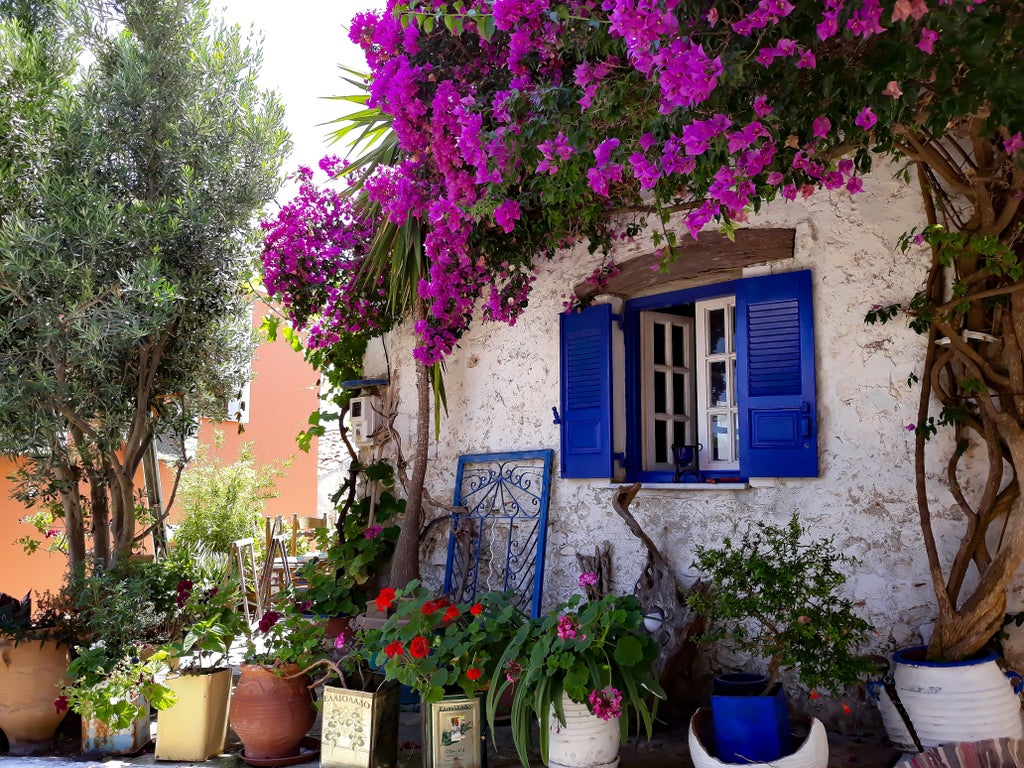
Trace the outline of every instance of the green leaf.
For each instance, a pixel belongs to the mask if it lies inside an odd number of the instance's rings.
[[[644,654],[642,645],[636,636],[632,635],[626,635],[620,639],[614,650],[613,655],[616,662],[624,666],[632,666],[636,665],[643,660]]]

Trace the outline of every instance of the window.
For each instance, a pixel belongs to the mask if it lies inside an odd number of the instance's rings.
[[[614,315],[609,304],[594,305],[579,313],[561,316],[561,378],[562,477],[622,477],[649,482],[673,481],[672,444],[701,444],[701,476],[710,479],[818,476],[811,273],[806,271],[745,279],[626,301],[622,315]],[[621,386],[624,393],[625,454],[613,454],[612,393]],[[613,370],[612,346],[624,343],[625,370]]]

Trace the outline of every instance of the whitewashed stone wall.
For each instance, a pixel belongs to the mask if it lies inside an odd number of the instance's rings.
[[[671,561],[678,576],[688,584],[698,577],[691,565],[696,545],[717,543],[758,519],[782,524],[796,510],[812,537],[835,535],[838,546],[861,561],[847,586],[878,631],[876,651],[884,652],[919,640],[918,627],[933,620],[935,610],[914,498],[913,435],[904,426],[916,420],[918,390],[907,386],[908,375],[921,369],[924,341],[899,320],[880,327],[862,322],[869,305],[906,299],[920,287],[928,257],[923,249],[904,256],[896,251],[898,235],[923,221],[918,191],[893,180],[891,170],[881,169],[867,179],[863,195],[820,192],[808,200],[768,205],[748,226],[795,228],[795,257],[770,265],[773,273],[813,268],[818,397],[820,478],[782,481],[742,490],[642,490],[632,508],[638,521]],[[515,327],[478,323],[447,362],[448,411],[439,440],[432,442],[427,483],[434,498],[451,499],[457,458],[461,453],[552,448],[559,451],[559,432],[550,409],[559,402],[558,316],[565,296],[602,261],[581,246],[542,264],[529,307]],[[612,542],[615,591],[631,592],[643,564],[644,551],[611,509],[615,486],[606,481],[560,480],[556,475],[552,484],[545,598],[549,606],[576,589],[576,554],[606,540]],[[391,363],[399,369],[400,416],[397,423],[407,458],[413,453],[415,397],[412,370],[413,336],[406,330],[387,339]],[[934,498],[935,525],[947,555],[956,550],[958,528],[948,525],[960,516],[949,497]],[[622,245],[614,255],[619,262],[652,251],[649,239]],[[423,570],[426,581],[440,584],[444,552],[429,556]],[[367,356],[367,376],[384,372],[384,359],[374,351]],[[937,463],[932,470],[938,482],[944,469]]]

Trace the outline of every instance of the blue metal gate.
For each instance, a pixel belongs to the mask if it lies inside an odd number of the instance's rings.
[[[464,509],[453,515],[444,585],[445,594],[458,603],[472,601],[478,591],[515,591],[514,602],[521,611],[535,617],[539,615],[542,597],[547,518],[553,450],[464,455],[459,457],[454,504]]]

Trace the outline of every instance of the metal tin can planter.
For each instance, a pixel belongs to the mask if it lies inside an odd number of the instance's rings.
[[[483,768],[485,753],[485,743],[483,709],[481,697],[468,698],[463,695],[452,695],[435,702],[424,702],[421,710],[424,732],[423,768]]]
[[[58,684],[70,681],[66,674],[69,661],[68,648],[54,641],[27,638],[16,644],[13,638],[3,636],[0,640],[0,728],[8,739],[10,756],[23,756],[51,750],[53,746],[53,735],[67,712],[57,712],[54,702],[58,695]]]
[[[1003,672],[997,665],[998,654],[989,650],[962,662],[932,662],[924,660],[926,647],[919,646],[896,652],[892,660],[895,692],[923,748],[949,743],[975,741],[1002,737],[1024,739],[1019,695],[1024,681],[1017,672]],[[897,749],[910,752],[918,751],[906,722],[881,681],[872,681],[868,687],[870,696],[879,709],[891,742]]]
[[[559,723],[556,715],[552,712],[548,722],[548,736],[549,740],[548,763],[549,768],[616,768],[619,763],[620,731],[619,718],[602,719],[591,713],[586,704],[578,704],[563,695],[564,726]]]
[[[399,684],[395,681],[384,681],[383,676],[374,674],[368,691],[324,685],[323,692],[321,743],[321,768],[394,768],[398,762]]]
[[[316,714],[310,689],[311,679],[302,673],[297,664],[285,664],[280,669],[243,663],[239,680],[231,697],[229,722],[244,746],[244,761],[256,760],[265,761],[298,756],[305,736],[315,722]]]
[[[111,728],[106,722],[87,716],[82,716],[82,749],[84,753],[119,755],[136,753],[151,741],[150,714],[150,703],[140,695],[134,702],[138,708],[138,713],[130,725],[120,730]]]
[[[203,761],[224,751],[228,726],[228,710],[231,688],[231,669],[225,668],[196,673],[171,675],[164,684],[177,694],[177,701],[170,708],[157,712],[156,760]]]
[[[793,753],[783,756],[768,763],[742,763],[748,766],[770,766],[770,768],[827,768],[829,759],[828,738],[823,725],[819,720],[814,719],[807,737],[798,745]],[[726,768],[737,764],[722,761],[712,754],[711,745],[714,741],[711,711],[706,708],[701,708],[695,713],[690,722],[688,741],[691,760],[695,768]]]

